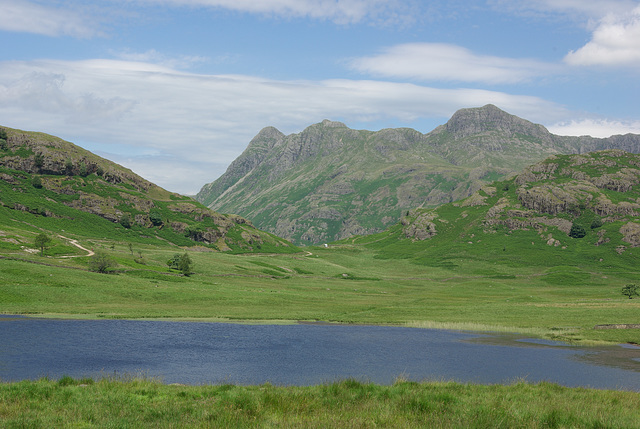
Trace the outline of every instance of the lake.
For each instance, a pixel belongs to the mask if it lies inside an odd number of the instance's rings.
[[[349,378],[389,385],[398,377],[418,381],[447,380],[488,384],[498,383],[551,381],[562,385],[640,391],[640,348],[633,346],[619,346],[590,348],[570,346],[563,343],[530,339],[520,336],[395,327],[300,324],[296,325],[252,325],[213,323],[127,320],[66,320],[0,316],[0,381],[13,381],[43,377],[59,378],[67,374],[75,378],[132,375],[140,375],[157,378],[163,383],[202,384],[234,383],[241,384],[311,385]]]

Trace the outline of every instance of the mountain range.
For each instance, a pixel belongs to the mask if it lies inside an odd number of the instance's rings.
[[[605,138],[557,136],[549,132],[545,127],[507,113],[491,104],[480,108],[462,109],[455,113],[447,123],[426,134],[408,128],[388,129],[377,131],[353,130],[341,123],[326,120],[308,127],[300,133],[285,135],[273,127],[264,128],[251,141],[246,149],[217,180],[204,186],[194,198],[216,211],[238,214],[251,220],[257,227],[298,244],[315,244],[343,239],[350,236],[377,233],[397,223],[408,210],[434,207],[470,196],[488,183],[510,177],[524,168],[553,155],[578,154],[607,149],[620,149],[633,153],[640,153],[640,136],[629,134]]]

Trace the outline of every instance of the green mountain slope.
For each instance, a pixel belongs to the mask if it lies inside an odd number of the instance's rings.
[[[514,173],[533,163],[555,154],[578,153],[617,147],[631,152],[640,152],[640,136],[630,135],[599,139],[588,137],[562,137],[551,134],[544,127],[506,113],[494,106],[490,105],[481,108],[460,110],[446,123],[426,135],[411,129],[387,129],[376,132],[350,129],[343,124],[326,120],[311,126],[300,133],[286,136],[273,127],[265,128],[251,141],[245,152],[232,163],[225,174],[212,183],[205,185],[195,198],[215,210],[239,214],[252,220],[258,227],[301,244],[329,242],[351,236],[379,232],[396,223],[407,210],[419,207],[433,207],[469,196],[484,185]]]
[[[409,211],[399,224],[380,234],[350,240],[379,250],[379,258],[410,258],[421,264],[455,268],[460,261],[476,261],[485,274],[490,274],[495,265],[556,267],[558,275],[549,277],[550,281],[561,281],[564,276],[573,276],[573,267],[580,266],[596,270],[613,269],[635,270],[640,250],[640,156],[619,150],[608,150],[579,155],[557,155],[529,167],[512,179],[485,186],[468,198],[433,209],[417,209]]]
[[[254,228],[250,222],[238,216],[217,214],[190,198],[171,193],[145,180],[129,170],[70,143],[49,135],[0,127],[0,230],[16,232],[10,236],[0,237],[0,246],[6,249],[18,250],[31,242],[31,234],[41,231],[52,234],[74,234],[85,237],[167,244],[186,247],[199,246],[213,250],[242,252],[253,251],[295,251],[295,247],[286,241]]]

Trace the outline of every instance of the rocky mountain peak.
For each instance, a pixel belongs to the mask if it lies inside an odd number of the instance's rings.
[[[541,125],[535,124],[504,111],[493,105],[489,104],[479,108],[468,108],[458,110],[445,125],[445,129],[457,138],[464,138],[472,135],[483,134],[491,132],[498,132],[507,136],[512,136],[516,134],[523,134],[538,137],[550,135],[547,129]]]
[[[332,121],[327,119],[324,119],[321,123],[320,125],[330,128],[347,128],[347,127],[344,123],[336,121]]]

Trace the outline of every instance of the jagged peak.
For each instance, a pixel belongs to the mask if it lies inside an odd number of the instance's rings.
[[[344,123],[336,121],[332,121],[328,119],[325,119],[319,124],[325,127],[332,128],[347,128],[347,127]]]
[[[519,133],[531,135],[548,135],[549,133],[547,129],[541,125],[532,123],[519,117],[510,114],[491,104],[477,108],[467,108],[458,110],[444,126],[447,131],[459,137],[465,137],[470,135],[493,131],[498,131],[510,134]]]
[[[276,128],[272,126],[268,126],[259,131],[259,133],[251,140],[266,139],[277,139],[281,138],[285,136],[285,134],[280,131]]]

